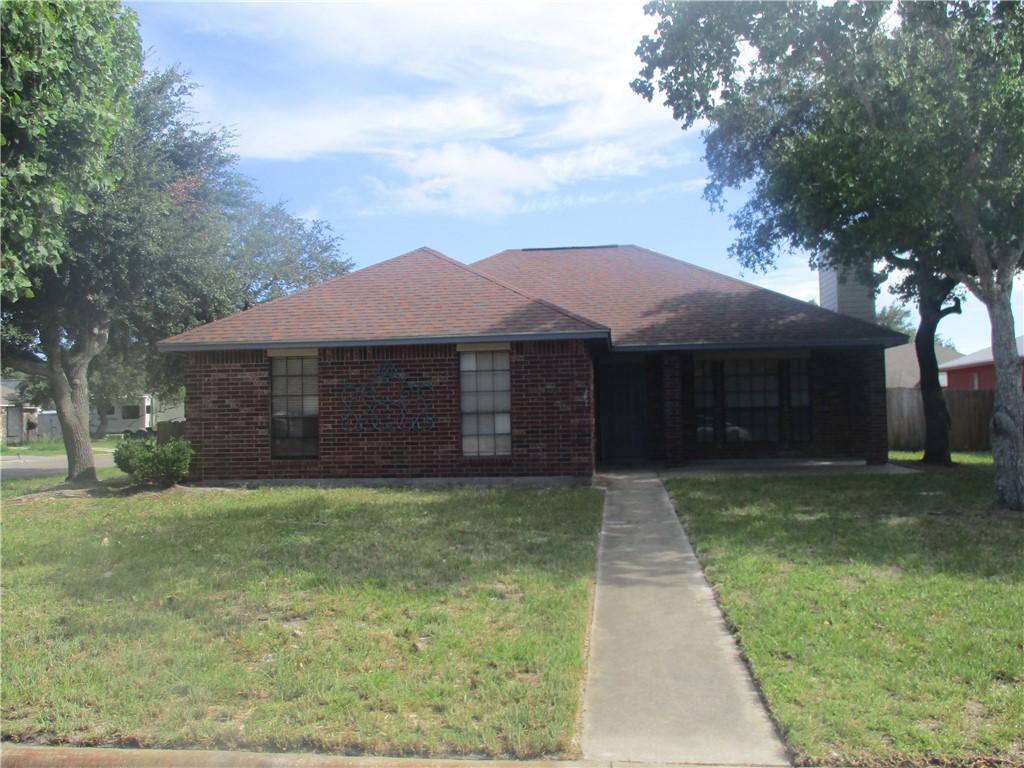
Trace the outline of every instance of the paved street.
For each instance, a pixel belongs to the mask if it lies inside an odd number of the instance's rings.
[[[19,479],[67,473],[67,459],[65,455],[39,456],[17,456],[4,453],[0,459],[0,481],[7,479]],[[94,452],[96,468],[102,468],[114,467],[112,453]]]

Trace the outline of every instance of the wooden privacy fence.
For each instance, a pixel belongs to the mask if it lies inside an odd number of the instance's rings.
[[[165,422],[159,422],[157,426],[157,443],[162,444],[174,439],[185,438],[185,433],[186,421],[167,421]]]
[[[951,421],[950,446],[952,451],[990,451],[989,423],[994,403],[994,392],[990,390],[945,390],[945,397]],[[890,450],[924,450],[925,428],[924,410],[919,389],[900,388],[887,390],[888,436]]]

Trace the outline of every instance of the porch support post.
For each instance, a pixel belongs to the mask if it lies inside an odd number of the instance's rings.
[[[866,407],[865,434],[866,463],[873,465],[880,465],[888,463],[888,435],[887,402],[885,383],[885,356],[883,347],[865,349],[864,360],[865,390],[864,394]]]
[[[668,468],[682,466],[685,461],[682,425],[682,397],[681,362],[679,353],[667,352],[663,354],[663,390],[664,406],[665,464]]]

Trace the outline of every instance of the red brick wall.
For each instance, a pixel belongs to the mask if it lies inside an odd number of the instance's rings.
[[[269,360],[263,351],[191,353],[186,362],[186,408],[187,436],[197,452],[192,465],[192,480],[318,478],[544,476],[588,476],[592,474],[594,421],[592,363],[583,341],[523,342],[511,344],[512,455],[499,457],[463,457],[461,453],[458,358],[455,345],[319,349],[320,438],[318,459],[272,459],[270,452],[270,401]],[[352,387],[362,385],[388,362],[410,382],[431,387],[430,422],[421,412],[417,429],[373,431],[367,418],[361,430],[354,427],[346,401],[358,410],[361,401],[352,398]]]

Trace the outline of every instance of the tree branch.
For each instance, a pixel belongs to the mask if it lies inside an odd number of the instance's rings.
[[[85,328],[83,332],[76,339],[74,351],[65,357],[65,364],[71,369],[82,365],[87,366],[95,356],[106,347],[109,336],[111,322],[108,317],[101,321]]]
[[[961,302],[958,297],[954,297],[953,301],[954,301],[953,305],[941,309],[938,314],[939,319],[940,319],[951,314],[962,314]]]
[[[46,360],[32,352],[3,344],[0,348],[3,355],[4,364],[13,369],[29,375],[38,376],[47,376],[49,369]]]

